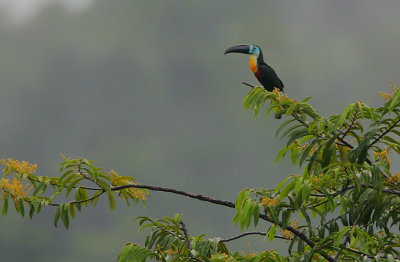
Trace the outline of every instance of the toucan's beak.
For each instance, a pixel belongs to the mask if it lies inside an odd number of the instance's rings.
[[[250,45],[236,45],[238,46],[234,46],[227,49],[224,54],[231,53],[238,53],[249,54],[250,49]]]

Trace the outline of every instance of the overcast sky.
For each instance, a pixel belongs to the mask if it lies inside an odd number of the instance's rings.
[[[53,5],[57,5],[70,12],[80,12],[85,10],[96,0],[0,0],[0,11],[3,17],[10,23],[14,25],[20,25],[30,21],[36,17],[43,9]]]

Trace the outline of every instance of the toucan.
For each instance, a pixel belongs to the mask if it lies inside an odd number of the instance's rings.
[[[241,53],[250,55],[250,60],[249,62],[251,71],[253,72],[255,76],[265,89],[269,91],[273,91],[275,87],[282,91],[283,91],[284,85],[272,67],[265,63],[263,59],[263,55],[260,47],[256,45],[238,45],[228,48],[225,52],[225,54],[230,53]]]

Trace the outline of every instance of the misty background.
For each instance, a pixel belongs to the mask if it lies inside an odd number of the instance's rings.
[[[273,165],[276,154],[285,143],[275,137],[275,131],[282,121],[260,115],[257,119],[242,107],[242,100],[248,90],[240,81],[258,84],[249,68],[247,55],[223,55],[225,49],[236,44],[256,44],[262,47],[265,61],[275,69],[285,85],[285,93],[298,101],[312,95],[310,102],[322,115],[338,114],[351,102],[361,100],[372,106],[379,106],[383,100],[376,95],[376,91],[390,91],[388,81],[399,82],[400,1],[324,1],[310,0],[288,1],[131,1],[83,0],[0,0],[0,158],[10,157],[39,164],[38,175],[56,176],[61,153],[73,158],[84,157],[94,161],[106,170],[114,169],[122,175],[135,177],[140,183],[170,187],[233,201],[242,188],[274,187],[287,176],[300,171],[286,160]],[[140,205],[127,207],[121,200],[114,211],[109,211],[107,198],[101,198],[96,208],[85,208],[71,221],[69,230],[52,226],[55,208],[49,207],[31,220],[21,217],[11,210],[7,216],[0,217],[0,261],[114,261],[123,245],[128,241],[142,243],[145,235],[137,231],[136,216],[145,215],[156,218],[182,213],[191,236],[206,233],[208,237],[231,237],[241,232],[232,224],[233,210],[165,193],[152,192],[144,208]],[[230,243],[230,247],[249,252],[277,248],[284,253],[287,245],[284,241],[262,242],[262,237],[257,236]],[[269,224],[261,222],[258,230],[267,231]],[[394,162],[392,169],[400,166]]]

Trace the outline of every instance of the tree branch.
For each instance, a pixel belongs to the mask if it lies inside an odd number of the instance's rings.
[[[188,250],[189,250],[189,257],[196,261],[203,262],[205,262],[204,261],[195,257],[192,253],[191,243],[190,240],[188,232],[186,226],[182,220],[180,223],[181,224],[181,228],[184,234],[185,240],[186,245]]]
[[[250,84],[246,82],[242,82],[243,84],[248,86],[252,88],[252,89],[256,87],[256,86]]]
[[[254,232],[246,232],[236,236],[227,239],[223,239],[219,241],[222,242],[229,242],[246,236],[253,235],[259,235],[264,236],[268,233],[266,232],[260,232],[256,231]],[[279,235],[275,235],[275,239],[276,238],[287,240],[288,239],[284,237]]]
[[[134,188],[149,189],[147,190],[166,192],[172,193],[185,196],[203,201],[209,202],[212,203],[219,205],[226,206],[231,208],[235,208],[235,203],[229,201],[217,199],[207,196],[199,194],[196,194],[171,188],[162,187],[149,185],[143,185],[129,184],[127,185],[126,185],[111,187],[112,192],[113,191],[118,191],[124,189],[130,188]]]
[[[181,224],[181,228],[184,234],[185,238],[185,242],[188,250],[191,251],[191,244],[190,240],[186,226],[182,220],[180,223]]]
[[[112,187],[111,190],[115,191],[128,188],[141,188],[156,191],[168,192],[185,196],[203,201],[210,202],[215,204],[224,206],[232,208],[235,208],[235,203],[229,201],[217,199],[199,194],[196,194],[175,189],[155,186],[149,185],[123,185],[125,186]],[[274,222],[273,219],[264,214],[259,214],[259,217],[264,220],[277,225],[293,233],[312,247],[316,244],[312,241],[301,232],[290,226],[283,227],[281,222],[277,222],[279,223]]]
[[[376,143],[383,137],[388,133],[390,132],[390,130],[394,128],[400,121],[400,116],[399,119],[396,121],[386,130],[371,143],[368,147],[369,148],[371,147]]]
[[[352,128],[355,122],[359,109],[357,106],[356,111],[355,113],[354,113],[351,121],[350,124],[346,130],[342,132],[341,130],[342,135],[341,139],[344,139],[347,135],[347,134]]]
[[[71,204],[76,204],[88,202],[100,196],[104,193],[106,192],[100,188],[96,190],[99,190],[99,192],[94,194],[89,198],[77,201],[71,201],[67,203]],[[50,203],[47,205],[52,206],[58,206],[62,204],[58,203]]]
[[[121,186],[112,187],[111,190],[115,191],[124,189],[129,188],[141,188],[150,190],[155,191],[168,192],[181,195],[200,200],[232,208],[235,208],[235,203],[229,201],[217,199],[207,196],[183,191],[170,188],[161,187],[149,185],[125,185]],[[301,239],[311,247],[315,247],[315,243],[311,240],[304,234],[296,229],[290,226],[284,227],[281,222],[276,222],[268,216],[264,214],[259,214],[259,217],[264,220],[276,225],[289,231]],[[333,258],[325,254],[321,254],[324,258],[331,262],[334,262]]]

